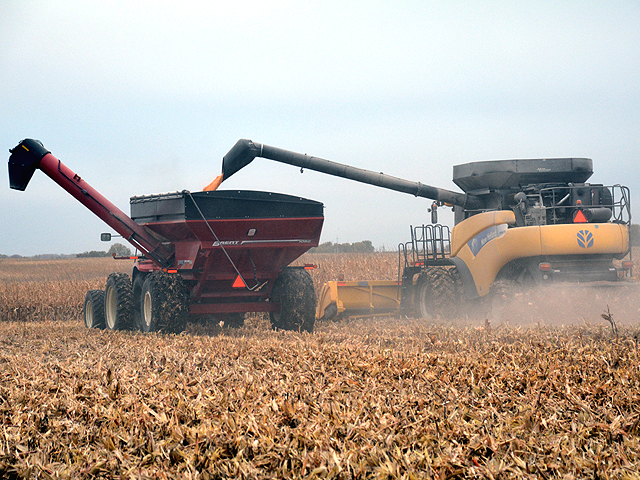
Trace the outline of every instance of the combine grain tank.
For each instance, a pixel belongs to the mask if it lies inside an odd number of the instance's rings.
[[[310,275],[304,268],[288,267],[291,263],[319,242],[323,221],[323,204],[312,200],[270,192],[240,191],[177,192],[168,194],[131,197],[131,217],[125,214],[56,158],[38,141],[26,139],[12,149],[9,164],[10,187],[23,191],[37,168],[41,170],[109,225],[141,253],[135,260],[132,275],[114,273],[108,277],[105,290],[94,290],[87,293],[85,304],[85,324],[91,328],[127,329],[136,328],[146,331],[182,331],[188,317],[211,317],[228,325],[242,325],[245,312],[269,312],[273,328],[312,331],[315,319],[316,300]]]

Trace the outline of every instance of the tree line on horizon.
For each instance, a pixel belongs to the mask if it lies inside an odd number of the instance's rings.
[[[374,253],[376,250],[371,241],[367,240],[353,243],[341,243],[325,242],[316,247],[310,249],[308,253]]]
[[[32,256],[8,255],[0,254],[0,259],[4,259],[11,258],[16,259],[21,258],[42,259],[65,258],[90,258],[109,257],[114,255],[119,256],[131,256],[132,252],[130,248],[119,243],[115,243],[106,251],[87,251],[77,254],[40,254]]]

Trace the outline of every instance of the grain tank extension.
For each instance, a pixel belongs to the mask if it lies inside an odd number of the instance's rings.
[[[593,173],[593,161],[586,158],[519,159],[474,162],[453,166],[453,181],[463,192],[448,190],[240,139],[223,159],[221,180],[225,180],[256,158],[260,157],[433,200],[430,206],[433,224],[411,227],[411,240],[400,245],[401,269],[398,282],[357,282],[356,286],[341,282],[328,282],[320,296],[317,316],[327,318],[342,313],[400,309],[405,313],[426,317],[441,314],[444,308],[463,296],[469,299],[487,297],[497,280],[515,284],[544,284],[554,282],[615,282],[630,278],[633,263],[629,260],[617,265],[613,263],[630,255],[629,230],[631,218],[629,189],[624,186],[586,183]],[[456,225],[451,229],[437,223],[437,209],[445,206],[454,207]],[[395,299],[389,289],[395,283]]]

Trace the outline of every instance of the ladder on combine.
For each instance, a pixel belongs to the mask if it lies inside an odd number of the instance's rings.
[[[449,264],[451,238],[450,227],[440,224],[411,227],[411,241],[399,245],[399,259],[400,263],[404,258],[404,268],[416,266],[423,267]]]

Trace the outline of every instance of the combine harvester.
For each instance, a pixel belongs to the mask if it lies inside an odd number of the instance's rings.
[[[543,285],[555,282],[617,282],[632,279],[632,264],[629,237],[631,217],[629,188],[622,186],[585,183],[593,173],[592,159],[564,158],[483,161],[453,166],[453,182],[465,192],[459,193],[245,140],[239,140],[223,159],[222,175],[211,185],[212,189],[258,157],[264,158],[433,200],[430,210],[432,225],[412,226],[410,241],[399,246],[400,263],[398,281],[327,282],[320,293],[315,317],[328,319],[343,315],[397,312],[410,316],[427,317],[454,315],[462,299],[473,300],[487,298],[490,292],[500,291],[504,285]],[[453,207],[455,220],[453,230],[437,223],[437,209],[444,206]],[[629,259],[616,265],[613,260],[623,260],[628,255]]]
[[[9,164],[10,188],[24,191],[36,169],[41,170],[117,232],[142,254],[135,258],[132,274],[114,273],[108,276],[105,290],[93,290],[86,293],[84,316],[86,326],[90,328],[126,329],[137,328],[144,331],[178,332],[184,329],[187,317],[208,316],[232,326],[243,324],[245,312],[269,312],[273,328],[312,332],[315,320],[316,298],[311,278],[306,269],[287,266],[311,248],[318,245],[324,218],[322,203],[293,196],[257,191],[206,191],[194,193],[184,191],[167,194],[131,197],[131,218],[121,211],[48,151],[38,140],[25,139],[12,149]]]

